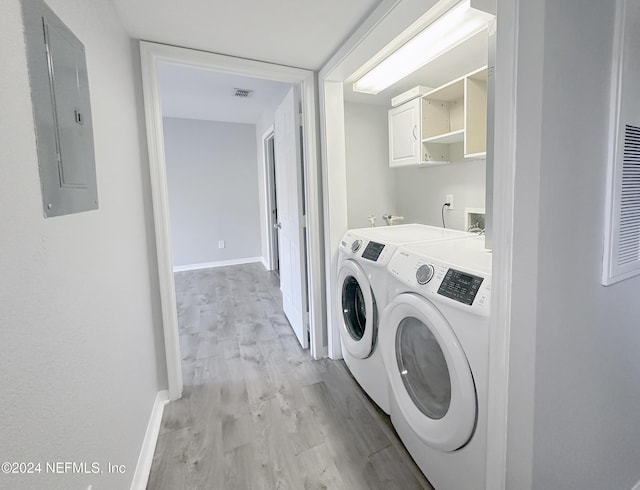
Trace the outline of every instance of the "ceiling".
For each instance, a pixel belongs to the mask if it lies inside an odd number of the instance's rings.
[[[129,34],[134,38],[313,70],[319,70],[356,28],[383,0],[278,0],[274,2],[255,0],[181,0],[112,0]],[[263,112],[273,110],[288,90],[289,84],[227,74],[188,66],[165,63],[158,68],[164,116],[255,124]],[[345,101],[391,106],[391,98],[417,85],[435,88],[486,64],[487,38],[484,31],[377,95],[359,94],[352,91],[352,77],[344,82]],[[233,97],[234,88],[245,88],[255,91],[248,99]]]
[[[133,38],[291,66],[318,71],[355,29],[373,10],[382,0],[278,0],[274,1],[254,0],[112,0],[128,32]]]
[[[189,66],[170,63],[160,63],[158,70],[163,116],[171,117],[252,124],[256,124],[263,113],[272,111],[283,98],[291,86],[291,84],[217,72],[210,70]],[[234,96],[236,88],[253,90],[252,94],[245,98]]]

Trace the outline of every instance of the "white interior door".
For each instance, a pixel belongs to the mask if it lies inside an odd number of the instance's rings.
[[[280,285],[283,297],[283,309],[302,347],[308,348],[305,318],[306,314],[306,294],[304,229],[302,183],[302,161],[300,135],[297,116],[299,107],[297,91],[294,86],[285,97],[275,112],[275,160],[279,238]]]

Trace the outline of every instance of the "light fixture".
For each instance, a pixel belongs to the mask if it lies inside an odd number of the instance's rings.
[[[357,92],[376,94],[400,80],[481,31],[487,28],[488,22],[495,16],[470,7],[470,0],[462,0],[430,24],[422,31],[403,45],[372,69],[353,83],[353,90]]]

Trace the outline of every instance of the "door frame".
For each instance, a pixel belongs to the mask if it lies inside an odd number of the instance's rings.
[[[167,368],[169,399],[174,400],[181,398],[183,388],[171,241],[163,125],[159,83],[157,74],[159,63],[171,63],[299,85],[303,108],[305,171],[307,222],[309,237],[307,254],[310,289],[310,312],[311,354],[315,359],[326,356],[326,348],[323,344],[324,332],[324,281],[321,206],[321,197],[318,182],[319,169],[316,102],[317,98],[315,73],[307,70],[144,41],[140,41],[142,83],[147,135],[159,281]]]
[[[496,54],[497,73],[496,78],[494,168],[493,186],[494,214],[493,242],[494,246],[492,306],[490,326],[490,348],[488,402],[487,467],[485,488],[499,490],[506,489],[506,474],[508,437],[509,375],[511,351],[517,347],[511,344],[510,330],[513,257],[514,186],[516,157],[516,119],[517,101],[519,5],[521,0],[480,0],[476,3],[494,4],[499,21]],[[323,194],[325,198],[325,255],[327,286],[328,355],[332,358],[341,358],[338,330],[339,293],[337,283],[337,270],[339,242],[347,229],[347,200],[343,85],[345,80],[361,66],[393,41],[407,33],[419,29],[417,20],[438,0],[383,0],[319,72],[321,146],[323,162]],[[521,388],[532,392],[532,384]],[[525,466],[531,467],[531,461],[526,461]]]
[[[265,183],[265,208],[267,227],[267,268],[272,271],[276,270],[275,264],[278,262],[278,247],[273,246],[278,240],[278,236],[274,226],[275,222],[273,215],[274,209],[277,209],[277,205],[273,198],[273,191],[277,192],[274,176],[275,172],[275,157],[270,154],[269,147],[269,141],[274,141],[275,135],[275,128],[272,124],[263,134],[261,139],[262,143],[263,166],[265,174],[264,185]]]

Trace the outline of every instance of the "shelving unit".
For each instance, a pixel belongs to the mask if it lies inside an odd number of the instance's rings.
[[[464,138],[464,129],[459,129],[447,133],[441,134],[426,138],[422,139],[422,143],[437,143],[450,144],[458,142],[463,142]]]
[[[465,77],[465,127],[464,154],[466,158],[485,157],[486,153],[487,121],[487,71],[486,68]]]
[[[429,92],[421,97],[389,110],[390,163],[391,167],[411,165],[432,165],[449,163],[450,146],[462,143],[464,158],[484,158],[486,154],[487,82],[487,69],[482,68]],[[419,142],[416,134],[420,135]]]

